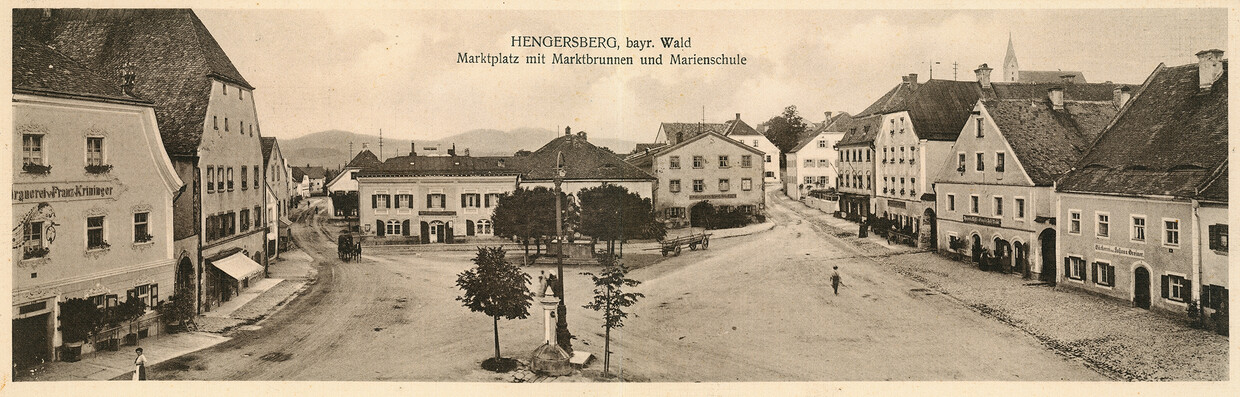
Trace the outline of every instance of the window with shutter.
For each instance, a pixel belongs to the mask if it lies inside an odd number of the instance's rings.
[[[403,236],[409,236],[410,234],[410,220],[404,220],[402,223],[402,230]]]
[[[1165,299],[1169,298],[1169,280],[1167,275],[1161,275],[1161,296]]]
[[[1096,283],[1100,282],[1099,281],[1098,271],[1101,264],[1097,262],[1094,262],[1092,267],[1091,265],[1091,280]]]
[[[378,237],[383,237],[385,233],[385,226],[382,220],[376,220],[376,232]]]
[[[1226,224],[1209,225],[1209,249],[1217,251],[1227,251],[1228,247],[1228,232]]]
[[[373,195],[371,196],[372,200],[372,209],[378,208],[377,201],[377,195]]]
[[[385,195],[385,204],[386,208],[391,208],[392,204],[392,195]]]

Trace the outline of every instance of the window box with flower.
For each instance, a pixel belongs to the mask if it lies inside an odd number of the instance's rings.
[[[153,240],[153,236],[149,234],[144,234],[146,235],[139,235],[135,237],[135,244],[139,244],[152,242]]]
[[[86,165],[85,169],[88,174],[106,174],[112,170],[113,166],[109,164],[97,164],[93,165]]]
[[[51,165],[47,165],[31,163],[24,163],[22,168],[23,172],[31,174],[49,174],[52,167]]]
[[[99,242],[88,245],[87,249],[90,250],[104,250],[110,248],[110,244],[106,241],[102,241],[100,242]]]
[[[50,253],[50,249],[48,247],[40,246],[29,246],[24,249],[23,255],[23,259],[36,259],[46,257]]]

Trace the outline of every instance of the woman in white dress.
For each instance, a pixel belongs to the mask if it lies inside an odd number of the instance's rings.
[[[147,376],[145,367],[147,360],[143,353],[143,348],[137,348],[136,351],[137,356],[134,362],[135,368],[134,376],[133,380],[137,381],[146,380]]]

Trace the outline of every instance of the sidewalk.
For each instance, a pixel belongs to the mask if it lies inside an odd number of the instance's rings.
[[[269,265],[268,278],[261,280],[228,302],[212,311],[203,314],[196,319],[200,331],[223,334],[242,326],[255,324],[265,318],[294,297],[309,283],[313,282],[317,274],[312,265],[313,259],[299,248],[282,253],[279,259]]]
[[[981,271],[971,264],[951,260],[939,254],[897,245],[889,245],[880,237],[856,238],[857,224],[793,203],[794,210],[836,236],[851,233],[851,237],[842,237],[863,257],[923,284],[931,291],[968,307],[983,315],[1006,323],[1036,338],[1049,348],[1063,355],[1079,359],[1103,374],[1118,380],[1140,381],[1201,380],[1215,381],[1228,379],[1228,338],[1206,331],[1188,328],[1184,319],[1136,308],[1127,302],[1068,289],[1051,287],[1034,280],[1026,280],[1017,275]]]
[[[31,376],[21,376],[16,380],[25,381],[87,381],[110,380],[134,371],[135,348],[142,347],[148,362],[148,368],[158,363],[186,354],[213,346],[226,341],[231,338],[204,332],[184,332],[182,333],[162,335],[140,340],[138,346],[123,346],[117,351],[99,351],[88,353],[78,362],[53,362],[45,364],[44,368]]]

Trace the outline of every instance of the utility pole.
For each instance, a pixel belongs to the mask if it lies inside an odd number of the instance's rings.
[[[565,175],[565,165],[562,152],[557,152],[556,172],[553,180],[556,199],[556,235],[557,243],[557,277],[560,284],[559,301],[557,308],[557,344],[566,352],[571,354],[572,350],[571,343],[571,335],[568,331],[566,307],[565,303],[566,285],[563,268],[563,238],[561,186]]]
[[[353,157],[353,143],[351,140],[349,143],[349,158],[352,159]]]
[[[383,143],[382,130],[380,127],[379,134],[379,157],[380,161],[383,161]]]

